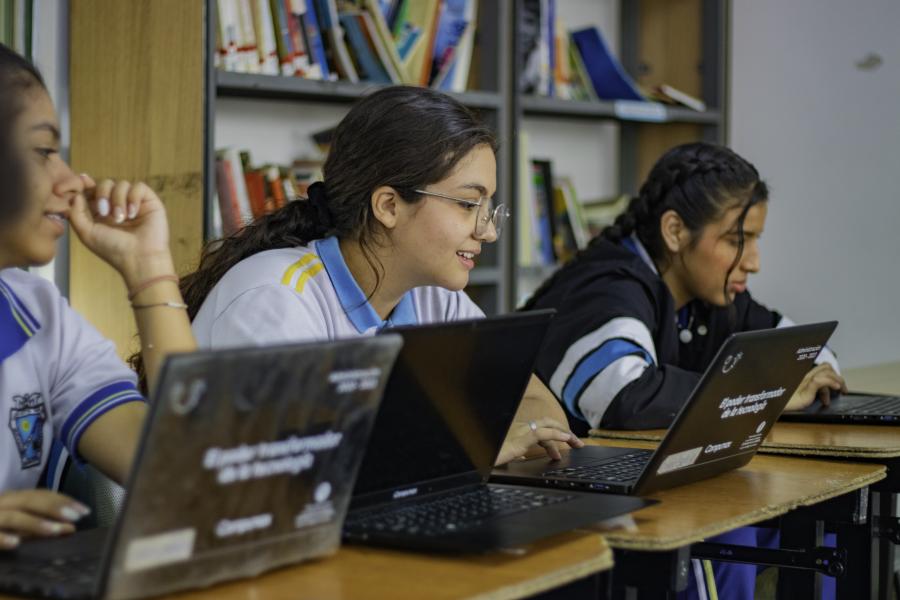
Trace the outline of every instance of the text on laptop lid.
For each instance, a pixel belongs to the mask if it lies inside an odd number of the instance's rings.
[[[171,357],[165,368],[129,487],[129,495],[119,523],[110,579],[113,595],[126,597],[147,589],[158,589],[161,581],[194,581],[196,586],[234,577],[236,573],[247,575],[335,550],[353,481],[393,359],[402,343],[397,335],[378,339],[198,353]]]

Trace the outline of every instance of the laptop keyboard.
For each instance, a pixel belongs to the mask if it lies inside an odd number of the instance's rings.
[[[0,560],[0,591],[5,592],[43,598],[91,598],[96,590],[95,582],[98,576],[99,561],[97,556],[75,556],[66,558],[58,557],[47,561],[27,560]]]
[[[595,463],[580,466],[566,467],[544,472],[543,477],[575,478],[595,481],[616,482],[626,483],[637,480],[652,455],[651,451],[641,450]]]
[[[847,414],[855,414],[900,416],[900,398],[892,396],[879,396],[860,401],[855,401],[843,411]]]
[[[350,538],[364,537],[369,534],[386,532],[425,536],[444,535],[477,527],[487,520],[568,501],[576,497],[571,495],[549,494],[537,490],[493,487],[480,487],[471,491],[427,498],[401,508],[389,507],[348,515],[344,529]]]

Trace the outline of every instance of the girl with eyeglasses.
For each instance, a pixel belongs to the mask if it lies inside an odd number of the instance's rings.
[[[183,279],[181,286],[200,346],[216,348],[248,344],[268,344],[369,335],[384,327],[483,317],[483,313],[463,291],[485,245],[496,241],[509,214],[505,207],[492,205],[496,184],[495,136],[466,108],[448,96],[429,89],[399,86],[383,89],[361,99],[338,125],[323,170],[324,180],[309,187],[308,198],[295,201],[205,249],[198,270]],[[558,456],[557,442],[579,447],[582,443],[566,429],[563,409],[536,376],[529,386],[498,462],[506,462],[540,443],[551,456]]]
[[[143,347],[151,384],[166,352],[191,350],[195,345],[174,272],[164,205],[146,184],[106,180],[96,183],[89,175],[76,175],[61,157],[58,117],[39,73],[27,60],[0,44],[0,293],[0,495],[0,550],[16,547],[23,538],[59,536],[74,531],[74,524],[87,514],[87,508],[69,497],[39,487],[47,469],[54,440],[62,443],[71,455],[87,461],[118,482],[125,482],[147,410],[133,373],[116,354],[115,347],[70,307],[53,284],[22,269],[48,263],[56,255],[56,244],[68,225],[90,250],[118,271],[127,285]]]
[[[758,303],[748,292],[748,278],[760,269],[759,241],[767,218],[768,188],[753,165],[726,147],[705,143],[692,143],[673,148],[657,161],[629,208],[533,295],[524,308],[556,308],[565,318],[554,319],[539,357],[537,371],[564,403],[573,428],[647,429],[669,426],[720,347],[730,333],[790,325],[790,319]],[[788,404],[789,409],[802,409],[818,397],[827,403],[830,390],[845,389],[834,355],[824,349]],[[714,562],[720,598],[753,598],[756,567]],[[770,529],[741,528],[714,541],[778,547]],[[687,596],[692,598],[707,577],[699,566]],[[833,597],[833,578],[826,578],[826,588]]]

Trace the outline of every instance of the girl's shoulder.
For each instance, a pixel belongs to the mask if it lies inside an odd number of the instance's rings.
[[[40,276],[18,268],[0,269],[0,292],[9,304],[12,310],[22,312],[26,319],[38,321],[42,323],[48,320],[53,320],[54,316],[65,302],[57,287],[51,282]]]

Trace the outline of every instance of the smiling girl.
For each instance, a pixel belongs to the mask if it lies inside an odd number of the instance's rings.
[[[496,242],[508,215],[505,206],[494,206],[492,198],[496,188],[496,138],[465,107],[446,95],[427,89],[397,86],[384,89],[359,100],[337,127],[323,171],[324,181],[309,187],[309,199],[294,202],[206,249],[198,270],[183,280],[182,290],[190,308],[199,345],[216,348],[245,344],[265,344],[369,335],[385,327],[484,317],[483,312],[462,292],[485,244]],[[581,442],[567,431],[563,409],[538,379],[533,377],[498,461],[506,462],[540,442],[552,456],[559,456],[554,441],[580,446]]]
[[[116,356],[115,346],[73,311],[52,284],[21,269],[48,263],[55,256],[57,243],[68,223],[86,246],[120,273],[129,289],[151,384],[166,352],[192,349],[194,344],[169,251],[165,208],[154,192],[144,184],[106,180],[97,184],[87,175],[76,175],[60,156],[60,130],[53,106],[38,72],[21,57],[0,44],[0,292],[0,492],[0,549],[16,547],[23,537],[46,537],[69,533],[88,508],[60,494],[37,488],[55,438],[64,444],[71,455],[90,462],[114,480],[125,482],[146,410],[134,373]]]

